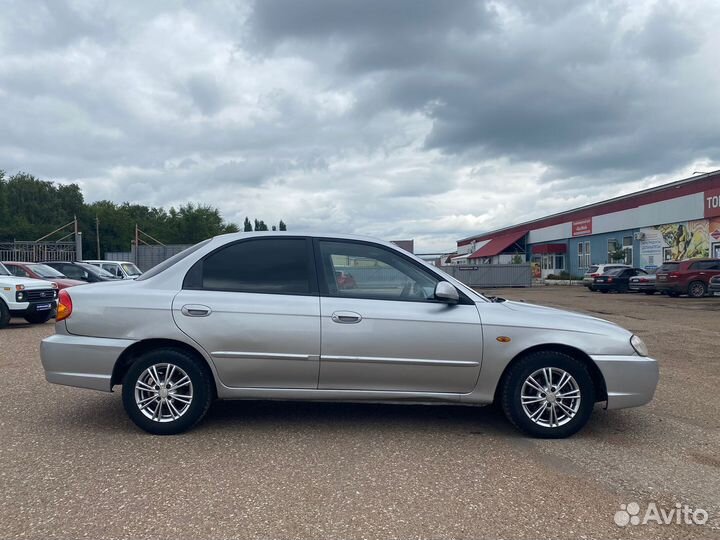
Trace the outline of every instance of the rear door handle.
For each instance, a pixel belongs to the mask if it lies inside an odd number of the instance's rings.
[[[186,316],[193,317],[204,317],[209,316],[212,312],[211,308],[207,306],[203,305],[184,305],[181,309],[181,313]]]
[[[334,322],[344,324],[351,324],[358,323],[362,320],[362,316],[357,313],[349,311],[337,311],[332,314],[331,318]]]

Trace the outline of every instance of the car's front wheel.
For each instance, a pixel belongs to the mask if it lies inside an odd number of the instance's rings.
[[[519,429],[529,435],[542,438],[564,438],[576,433],[586,424],[592,412],[595,401],[595,388],[591,377],[585,365],[580,361],[563,353],[552,351],[539,351],[525,356],[511,367],[503,381],[501,396],[503,411],[510,421]]]
[[[191,428],[205,416],[213,400],[212,375],[193,356],[179,349],[164,348],[150,351],[143,354],[131,365],[123,380],[122,396],[125,410],[134,423],[145,431],[159,435],[167,435],[178,434]]]

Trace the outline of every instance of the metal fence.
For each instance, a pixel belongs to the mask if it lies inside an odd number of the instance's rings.
[[[440,269],[467,285],[476,288],[509,287],[528,287],[532,286],[532,273],[530,264],[484,264],[486,265],[464,266],[442,266]]]
[[[0,243],[0,261],[42,262],[45,261],[72,261],[76,260],[76,241],[64,242],[42,242],[14,241]]]
[[[105,252],[105,259],[120,261],[128,261],[133,262],[144,272],[157,265],[176,254],[193,245],[191,244],[174,244],[172,245],[141,245],[138,247],[132,246],[131,252]]]

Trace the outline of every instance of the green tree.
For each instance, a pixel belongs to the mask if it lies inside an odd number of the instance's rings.
[[[279,231],[287,231],[287,227],[283,220],[280,220],[279,225]]]
[[[244,232],[250,232],[253,230],[252,225],[248,217],[246,217],[244,223]]]

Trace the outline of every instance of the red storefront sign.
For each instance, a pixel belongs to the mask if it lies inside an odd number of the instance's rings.
[[[575,220],[572,223],[572,236],[584,236],[592,234],[592,218],[583,218],[585,219]]]
[[[704,194],[704,217],[707,218],[720,216],[720,189],[713,189],[715,190],[706,191]]]

